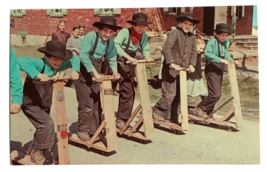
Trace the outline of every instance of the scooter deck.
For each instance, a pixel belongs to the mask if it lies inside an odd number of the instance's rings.
[[[232,128],[236,129],[237,128],[236,124],[228,121],[222,121],[222,123],[220,118],[213,117],[215,118],[208,118],[206,119],[198,117],[194,115],[189,115],[189,122],[192,123],[196,122],[198,123],[213,124],[220,126],[218,127],[223,126],[228,127],[228,131],[229,130]]]
[[[89,148],[91,147],[105,152],[111,152],[116,150],[109,150],[107,147],[106,143],[104,142],[98,137],[99,138],[96,138],[94,142]],[[83,141],[78,138],[77,134],[72,134],[70,138],[69,136],[69,140],[73,142],[87,146],[88,146],[88,145],[90,141],[91,140],[87,141]]]
[[[28,155],[25,153],[20,152],[16,150],[14,150],[10,153],[10,157],[11,161],[14,161],[20,163],[18,164],[27,165],[37,165],[31,161],[30,155]]]

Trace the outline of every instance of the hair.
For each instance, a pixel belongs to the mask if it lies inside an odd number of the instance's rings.
[[[107,28],[113,30],[115,33],[117,30],[118,29],[112,26],[104,25],[99,25],[97,28],[100,30],[104,30],[102,29]]]
[[[84,28],[85,30],[85,26],[83,25],[79,25],[79,28]]]
[[[182,23],[187,20],[188,21],[193,23],[194,26],[195,24],[193,21],[186,18],[184,18],[180,20],[180,23]]]
[[[229,36],[229,33],[228,32],[216,31],[215,30],[215,34],[220,35],[223,33],[228,33]]]
[[[62,22],[66,24],[66,21],[64,20],[59,20],[59,24],[58,25],[62,23]]]
[[[47,53],[45,53],[45,55],[47,58],[51,58],[53,56]]]
[[[76,29],[80,29],[80,27],[79,26],[75,26],[75,28],[74,26],[72,30],[75,31]]]

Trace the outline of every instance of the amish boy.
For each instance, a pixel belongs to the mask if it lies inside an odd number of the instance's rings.
[[[72,79],[78,79],[79,75],[78,73],[80,69],[80,62],[78,58],[74,56],[70,50],[66,50],[66,44],[55,40],[47,42],[45,47],[38,48],[37,50],[45,54],[45,57],[41,59],[34,58],[30,58],[25,56],[18,59],[20,70],[23,70],[27,75],[24,85],[23,94],[23,99],[22,110],[27,117],[36,129],[30,148],[28,149],[28,153],[30,153],[31,159],[35,164],[43,164],[45,160],[44,151],[52,148],[53,144],[55,144],[55,139],[54,122],[50,115],[50,110],[52,103],[52,96],[53,92],[52,81],[49,81],[49,76],[52,76],[59,72],[71,67],[72,69]]]
[[[189,72],[194,72],[196,64],[197,54],[195,42],[195,37],[190,31],[194,25],[201,21],[195,19],[194,13],[180,13],[182,14],[175,19],[180,23],[180,27],[179,27],[171,32],[168,36],[163,48],[163,52],[164,58],[162,72],[162,96],[153,108],[153,118],[160,120],[169,120],[175,123],[178,123],[178,117],[179,113],[178,111],[178,107],[180,103],[180,91],[179,72],[180,68],[189,68]]]
[[[230,56],[230,54],[228,50],[230,43],[229,39],[226,37],[233,32],[232,31],[229,25],[224,23],[220,23],[216,25],[215,33],[215,37],[209,40],[207,43],[206,50],[205,48],[204,54],[206,59],[205,74],[206,79],[208,88],[208,96],[205,98],[195,107],[194,112],[197,116],[204,118],[211,114],[213,112],[215,104],[218,102],[221,96],[221,88],[223,76],[223,72],[226,71],[227,68],[226,68],[229,63],[229,62],[233,62],[233,60]],[[235,65],[237,65],[240,63],[238,61],[234,61]]]
[[[101,123],[101,119],[102,111],[100,97],[100,83],[103,78],[102,72],[103,60],[105,59],[110,67],[111,71],[114,76],[116,80],[120,78],[120,74],[117,72],[116,49],[114,42],[113,36],[117,30],[123,28],[116,25],[117,21],[116,18],[112,16],[103,16],[100,20],[93,23],[93,25],[99,30],[96,32],[92,31],[86,34],[82,41],[80,54],[81,68],[80,76],[79,80],[75,81],[75,87],[78,104],[78,130],[77,134],[80,140],[85,141],[89,141],[91,136],[96,132]],[[92,77],[96,77],[96,81],[92,81]]]
[[[148,61],[151,61],[150,53],[149,50],[148,39],[145,32],[147,25],[152,23],[147,21],[147,15],[141,12],[133,14],[132,19],[127,21],[127,23],[131,23],[132,27],[128,29],[126,28],[122,29],[117,35],[115,39],[115,45],[117,50],[118,60],[119,61],[118,68],[119,73],[123,76],[123,80],[119,82],[119,105],[117,114],[116,125],[117,128],[122,128],[127,120],[130,118],[134,102],[135,97],[134,84],[135,68],[137,63],[137,59],[144,58]],[[125,61],[127,60],[131,61],[131,64],[126,64]],[[142,48],[141,52],[138,52],[139,45]]]

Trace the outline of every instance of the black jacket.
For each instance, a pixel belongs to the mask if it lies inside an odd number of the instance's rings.
[[[195,37],[191,32],[185,33],[181,28],[177,28],[177,29],[171,32],[168,36],[164,45],[163,50],[164,60],[163,64],[166,65],[170,65],[168,64],[173,63],[179,65],[179,66],[184,68],[188,68],[190,64],[196,67],[197,53],[195,42]],[[179,71],[176,71],[172,69],[170,69],[170,74],[174,77],[176,77],[179,73]]]

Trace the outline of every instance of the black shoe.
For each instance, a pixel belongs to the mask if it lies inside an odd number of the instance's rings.
[[[153,118],[159,120],[164,121],[165,120],[161,115],[157,113],[157,109],[156,111],[153,107],[152,110],[153,110],[152,113]]]
[[[125,123],[125,121],[120,118],[117,118],[116,121],[116,128],[119,128],[120,129],[124,127]]]
[[[89,136],[88,132],[82,131],[78,131],[77,134],[78,138],[83,141],[85,141],[85,142],[90,140],[90,136]]]
[[[36,164],[37,165],[43,165],[45,161],[44,150],[40,149],[32,149],[31,154],[31,158],[32,162]]]
[[[201,118],[205,118],[208,117],[207,113],[197,106],[196,106],[193,111],[195,114],[197,116]]]

